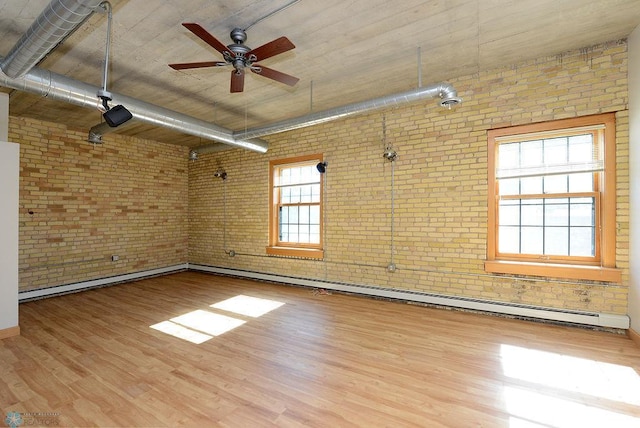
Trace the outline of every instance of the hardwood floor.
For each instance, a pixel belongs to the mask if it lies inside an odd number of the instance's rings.
[[[385,301],[191,272],[184,272],[20,305],[20,336],[0,340],[0,421],[11,412],[19,412],[24,425],[56,426],[235,427],[591,427],[640,427],[640,348],[624,335],[514,320]]]

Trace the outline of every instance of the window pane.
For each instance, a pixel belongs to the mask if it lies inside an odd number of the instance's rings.
[[[291,167],[293,168],[289,168],[290,172],[290,182],[291,184],[300,183],[301,170],[300,167]]]
[[[288,225],[286,224],[282,224],[281,222],[280,227],[280,231],[279,235],[280,237],[280,241],[284,241],[285,242],[289,241]]]
[[[563,198],[564,199],[557,199],[547,200],[545,204],[545,226],[569,226],[569,215],[568,200]]]
[[[527,226],[541,226],[544,224],[543,220],[543,208],[541,200],[524,200],[522,207],[522,225]]]
[[[299,209],[299,223],[302,224],[308,224],[309,222],[309,206],[300,206]]]
[[[311,185],[306,185],[302,186],[299,186],[300,193],[300,197],[299,202],[306,203],[311,202]]]
[[[511,169],[519,167],[520,163],[519,153],[520,147],[520,143],[509,143],[507,144],[503,144],[499,146],[498,166],[502,169]]]
[[[499,208],[499,219],[500,225],[507,226],[518,226],[520,223],[520,206],[511,204],[505,204],[501,201]],[[507,202],[514,202],[512,201],[504,201]]]
[[[548,194],[559,193],[566,193],[568,189],[568,175],[551,175],[544,177],[544,193]]]
[[[593,173],[578,173],[574,174],[569,174],[569,192],[590,192],[594,190],[593,186],[594,182]]]
[[[551,139],[544,140],[544,161],[545,165],[562,164],[566,164],[568,159],[567,146],[567,138],[555,138]]]
[[[285,224],[289,222],[289,207],[280,207],[280,224]]]
[[[499,195],[516,195],[520,193],[520,180],[517,178],[512,178],[510,179],[505,179],[499,180]]]
[[[572,227],[570,230],[570,255],[574,256],[591,257],[595,255],[595,251],[594,228],[588,227]]]
[[[306,166],[302,168],[301,169],[300,183],[309,183],[316,180],[314,178],[313,170],[317,171],[315,167],[310,166]]]
[[[535,167],[543,165],[543,156],[542,141],[538,140],[533,141],[529,141],[520,143],[520,166],[525,167]]]
[[[545,229],[545,245],[544,254],[549,255],[564,256],[568,255],[568,246],[569,238],[568,233],[569,227],[550,227]]]
[[[321,224],[320,223],[320,206],[318,205],[313,205],[315,206],[310,206],[310,211],[309,220],[310,224],[317,225]]]
[[[583,135],[573,136],[569,138],[569,162],[574,163],[584,163],[589,162],[595,159],[595,154],[592,134],[585,134]]]
[[[290,206],[289,209],[289,219],[288,223],[292,224],[296,224],[298,223],[298,219],[299,207],[297,206]]]
[[[521,179],[521,194],[543,194],[543,177],[527,177]]]
[[[287,204],[291,202],[291,189],[287,187],[280,189],[281,201],[283,204]]]
[[[544,227],[522,227],[521,249],[521,253],[528,254],[542,254],[543,248],[543,235]]]
[[[595,202],[594,198],[571,198],[570,213],[571,211],[571,226],[587,226],[591,227],[595,226]]]
[[[298,224],[292,224],[290,225],[289,226],[289,239],[285,241],[287,242],[299,242],[298,228]]]
[[[307,224],[301,224],[298,229],[299,231],[299,235],[298,242],[305,243],[309,243],[309,225]]]
[[[519,227],[503,226],[499,226],[499,236],[498,251],[502,253],[519,253],[520,244],[519,233]]]
[[[316,184],[311,185],[311,198],[310,202],[319,203],[320,201],[320,184],[318,183]]]
[[[276,184],[280,186],[290,184],[291,170],[287,168],[284,168],[279,170],[279,176],[280,178],[278,183]]]

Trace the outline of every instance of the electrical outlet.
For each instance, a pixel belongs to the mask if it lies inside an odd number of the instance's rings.
[[[112,255],[111,258],[112,262],[118,261],[119,260],[119,256],[117,255]]]

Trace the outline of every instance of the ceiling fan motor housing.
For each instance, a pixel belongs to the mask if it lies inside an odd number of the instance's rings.
[[[231,31],[230,36],[230,38],[237,44],[243,44],[247,39],[247,35],[245,31],[239,28],[235,28]]]

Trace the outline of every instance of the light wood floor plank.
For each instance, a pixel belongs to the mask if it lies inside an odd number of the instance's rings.
[[[624,335],[573,327],[536,323],[340,294],[317,294],[308,289],[191,272],[185,272],[116,286],[21,304],[20,312],[21,335],[0,341],[0,416],[12,411],[57,414],[59,426],[210,427],[467,427],[565,426],[566,417],[575,417],[576,426],[598,426],[599,417],[621,426],[640,427],[640,348]],[[174,319],[192,330],[183,316],[190,313],[202,315],[208,324],[197,326],[200,334],[209,332],[223,315],[245,323],[198,345],[150,327]],[[209,306],[240,295],[282,302],[281,306],[261,316],[253,317]],[[554,414],[557,405],[562,414]]]

